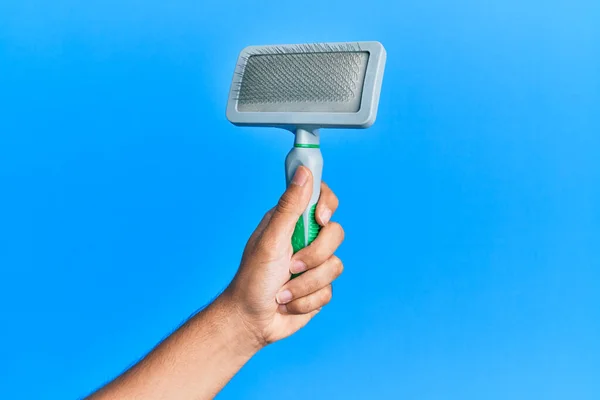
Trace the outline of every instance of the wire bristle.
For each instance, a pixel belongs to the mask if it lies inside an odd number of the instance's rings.
[[[330,44],[322,43],[293,45],[276,45],[257,48],[241,57],[236,73],[240,78],[236,90],[238,104],[253,104],[315,102],[348,102],[354,100],[362,87],[368,54],[362,51],[358,43]]]

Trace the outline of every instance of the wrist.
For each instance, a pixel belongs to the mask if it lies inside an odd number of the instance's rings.
[[[224,324],[221,329],[227,330],[226,336],[229,336],[237,351],[247,356],[251,357],[267,345],[260,332],[255,327],[250,324],[235,300],[227,290],[219,296],[212,304],[220,310],[221,317]]]

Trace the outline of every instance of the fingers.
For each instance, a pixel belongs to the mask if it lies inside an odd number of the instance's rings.
[[[293,256],[290,271],[293,274],[297,274],[318,266],[322,264],[329,259],[344,240],[344,231],[340,224],[332,221],[322,228],[317,237],[310,245],[300,250]]]
[[[276,297],[277,302],[281,305],[285,305],[285,308],[288,313],[299,314],[304,314],[316,310],[329,302],[331,298],[331,283],[340,276],[343,271],[343,264],[339,258],[333,255],[322,264],[316,268],[310,270],[298,277],[288,282],[279,292]]]
[[[283,194],[274,210],[269,223],[265,230],[265,235],[273,235],[278,236],[280,235],[291,236],[295,226],[299,218],[306,209],[312,193],[312,175],[309,169],[301,165],[296,171],[291,183]]]
[[[305,314],[318,311],[322,307],[329,303],[332,297],[332,286],[328,284],[328,286],[314,293],[284,305],[280,305],[278,309],[281,313],[294,314]]]
[[[329,221],[332,215],[336,210],[338,208],[339,202],[338,198],[328,186],[328,185],[322,182],[320,196],[315,213],[317,222],[322,226],[325,226]]]

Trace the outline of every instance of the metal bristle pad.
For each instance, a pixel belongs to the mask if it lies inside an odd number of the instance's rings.
[[[360,101],[365,73],[369,55],[357,48],[334,48],[311,45],[286,48],[273,48],[249,55],[240,71],[241,77],[237,98],[239,111],[322,111],[355,112],[360,108]]]

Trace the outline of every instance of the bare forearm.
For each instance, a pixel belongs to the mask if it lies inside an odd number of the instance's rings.
[[[233,376],[261,347],[260,343],[246,327],[225,294],[200,313],[188,321],[129,371],[90,397],[90,400],[125,399],[211,399],[222,389]]]

